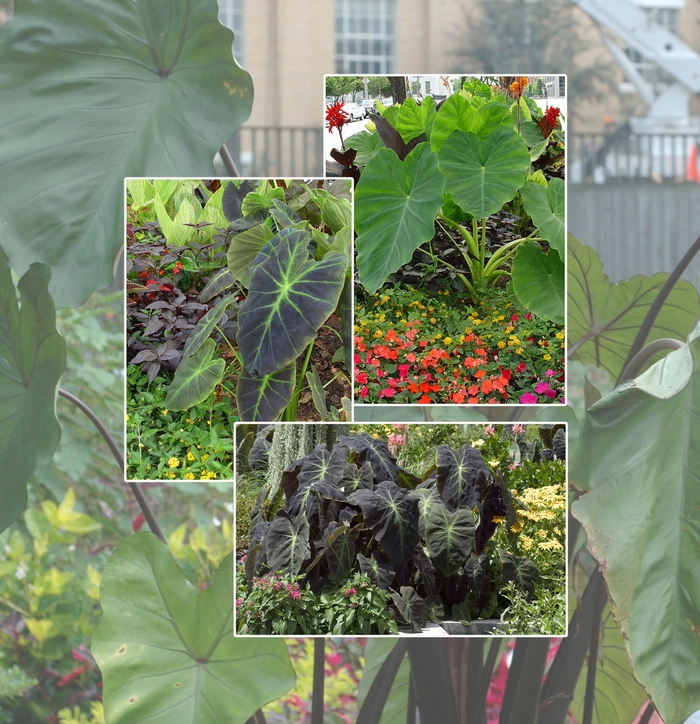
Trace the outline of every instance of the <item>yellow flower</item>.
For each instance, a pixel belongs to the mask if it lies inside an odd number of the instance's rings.
[[[185,479],[192,480],[194,479],[194,474],[190,472],[189,472],[184,475],[184,477]]]
[[[478,325],[482,324],[482,320],[478,319],[474,319],[474,325],[478,326]]]
[[[448,336],[444,338],[444,342],[447,346],[448,345],[452,343],[452,338]]]
[[[522,347],[518,347],[516,350],[516,354],[521,355],[522,355],[524,351]]]
[[[193,424],[193,420],[189,418],[186,418],[186,422],[189,424]]]
[[[382,336],[382,334],[381,330],[376,330],[373,337],[378,338]]]
[[[508,325],[505,329],[505,333],[508,334],[510,334],[514,329],[515,328],[511,325]]]
[[[127,423],[130,419],[130,417],[127,413],[126,418]]]
[[[538,548],[549,551],[554,550],[559,550],[563,548],[560,542],[556,540],[549,540],[538,543]]]
[[[554,336],[558,339],[561,340],[563,340],[565,336],[563,332],[559,332]]]
[[[522,545],[525,550],[529,550],[532,546],[533,544],[533,540],[527,536],[525,535],[521,535],[520,537],[520,541]]]
[[[168,410],[166,409],[164,409],[162,413],[164,416],[168,414]]]
[[[506,520],[506,518],[502,516],[494,516],[492,519],[492,523],[497,524],[504,523]]]
[[[168,461],[168,464],[170,468],[177,468],[180,464],[180,463],[179,459],[175,457],[171,457]]]
[[[503,340],[502,340],[497,343],[497,347],[501,349],[505,348],[506,344]]]
[[[436,318],[432,317],[431,319],[430,317],[430,321],[433,325],[434,324],[437,322]]]
[[[191,462],[195,460],[195,457],[192,452],[188,451],[187,455],[187,459]]]
[[[434,313],[434,308],[433,306],[429,306],[428,309],[428,311],[432,313],[433,311]]]
[[[523,525],[521,521],[518,521],[511,526],[511,531],[515,533],[520,533],[523,529]]]
[[[552,358],[550,354],[545,354],[544,356],[543,354],[543,359],[547,361],[550,361]]]
[[[174,479],[176,476],[177,475],[173,472],[166,472],[165,475],[165,477],[172,479]]]

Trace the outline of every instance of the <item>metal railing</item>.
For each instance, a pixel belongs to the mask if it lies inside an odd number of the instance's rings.
[[[241,126],[228,140],[226,144],[242,177],[323,177],[323,144],[321,128],[288,128]]]
[[[611,134],[570,134],[568,138],[567,175],[571,184],[636,181],[671,182],[696,181],[700,176],[697,157],[697,151],[700,138],[697,134],[633,134],[627,125],[623,125]]]

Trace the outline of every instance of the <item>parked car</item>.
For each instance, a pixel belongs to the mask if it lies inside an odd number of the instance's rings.
[[[348,115],[352,121],[356,120],[360,120],[366,117],[366,112],[363,106],[353,103],[345,103],[343,109]]]
[[[365,109],[365,115],[367,116],[371,113],[377,113],[376,101],[371,99],[361,100],[359,103],[360,106]]]

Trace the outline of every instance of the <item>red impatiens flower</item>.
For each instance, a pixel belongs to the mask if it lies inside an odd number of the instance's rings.
[[[550,107],[545,112],[541,120],[537,124],[545,139],[550,136],[557,122],[557,120],[560,114],[560,109],[556,107]]]

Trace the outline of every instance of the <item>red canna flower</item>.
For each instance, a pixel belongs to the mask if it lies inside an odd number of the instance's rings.
[[[549,137],[557,123],[557,120],[560,114],[560,109],[556,107],[550,107],[545,112],[541,120],[537,124],[545,139]]]
[[[335,128],[342,129],[342,126],[349,122],[349,115],[343,110],[344,104],[343,100],[326,107],[326,120],[329,124],[329,134]]]

